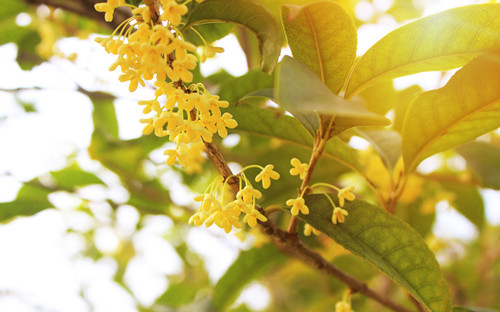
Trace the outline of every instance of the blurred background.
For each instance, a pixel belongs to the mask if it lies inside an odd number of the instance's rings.
[[[235,232],[228,235],[218,228],[192,228],[186,222],[196,207],[192,198],[204,189],[216,174],[208,161],[202,174],[190,176],[165,164],[165,141],[151,136],[142,137],[142,109],[136,101],[151,98],[151,84],[132,93],[117,78],[120,73],[107,71],[114,58],[106,53],[93,39],[113,31],[98,13],[77,14],[71,2],[0,0],[0,242],[0,311],[208,311],[212,303],[223,311],[332,311],[345,287],[294,260],[289,261],[271,245],[259,230]],[[437,255],[452,290],[455,303],[500,308],[500,198],[498,177],[491,187],[476,189],[444,189],[408,203],[406,219],[424,235]],[[415,19],[458,6],[496,1],[450,0],[350,0],[342,2],[354,15],[358,29],[358,56],[388,32]],[[199,79],[215,92],[221,91],[221,81],[238,77],[254,69],[240,45],[243,35],[240,29],[215,43],[226,52],[200,65]],[[342,268],[397,298],[406,295],[369,265],[347,253],[325,237],[311,239],[310,246],[323,246],[323,254]],[[453,72],[431,72],[395,79],[388,94],[402,101],[419,91],[434,89],[444,85]],[[242,135],[235,131],[220,143],[225,153],[234,155],[233,169],[247,164],[249,150],[273,144]],[[444,166],[460,176],[470,173],[461,153],[451,152],[437,155],[425,161],[418,170],[422,174],[438,171]],[[363,311],[383,311],[382,307],[355,295],[353,305]],[[466,214],[453,204],[457,194],[467,194],[468,203],[478,209]],[[347,140],[360,153],[371,148],[366,140],[353,136]],[[278,3],[308,3],[307,1],[263,1],[276,14]],[[482,140],[499,146],[500,134],[498,130]],[[347,180],[357,181],[355,176],[341,168],[334,169]],[[291,54],[285,46],[282,55]]]

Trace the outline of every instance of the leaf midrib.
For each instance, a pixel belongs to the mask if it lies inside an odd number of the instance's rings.
[[[357,94],[364,89],[374,81],[375,81],[379,78],[406,68],[415,65],[445,58],[461,56],[469,56],[473,57],[474,55],[478,55],[482,54],[488,51],[478,51],[476,52],[469,52],[441,55],[433,57],[421,59],[416,62],[407,63],[401,66],[385,71],[378,75],[374,76],[368,80],[367,80],[351,91],[346,98],[348,100],[352,99],[353,96]],[[354,68],[347,84],[347,89],[351,81],[352,75],[357,68]],[[418,71],[413,74],[424,72],[433,71],[431,70],[427,70],[423,71]],[[403,76],[397,76],[395,77],[391,77],[390,79],[398,78]],[[357,62],[355,67],[360,63],[362,59]],[[413,75],[411,74],[405,74],[404,76]],[[462,66],[458,66],[453,68],[458,68]]]
[[[316,52],[318,59],[320,74],[321,81],[326,84],[324,71],[322,58],[319,44],[317,32],[312,21],[312,19],[308,10],[307,8],[305,11],[305,15],[312,32],[312,37],[316,48]]]
[[[411,164],[409,172],[413,171],[415,164],[422,153],[432,144],[438,139],[444,136],[450,130],[458,124],[465,120],[470,116],[487,108],[496,104],[496,103],[500,103],[500,98],[498,98],[491,102],[481,106],[469,112],[451,123],[446,127],[440,131],[424,144],[420,150],[416,153]]]

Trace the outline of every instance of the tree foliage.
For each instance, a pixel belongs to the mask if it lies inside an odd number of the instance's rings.
[[[469,5],[423,17],[415,1],[397,0],[386,13],[399,21],[413,20],[389,33],[357,58],[359,28],[377,20],[359,20],[354,13],[358,1],[258,0],[217,0],[193,1],[157,0],[97,2],[87,0],[71,1],[0,0],[0,44],[16,43],[18,65],[28,72],[42,63],[64,58],[72,61],[77,56],[64,54],[57,47],[57,40],[100,33],[97,40],[106,51],[118,57],[112,68],[122,72],[118,83],[128,83],[130,93],[141,87],[151,95],[139,101],[145,112],[143,137],[122,140],[114,102],[124,95],[102,90],[77,89],[93,103],[93,133],[86,153],[100,165],[98,170],[87,169],[70,157],[65,168],[47,170],[46,174],[23,183],[14,201],[0,203],[0,221],[4,223],[54,208],[49,196],[62,191],[82,200],[77,210],[97,220],[93,206],[98,200],[86,199],[81,190],[96,184],[108,189],[120,185],[128,192],[125,202],[107,198],[101,201],[113,209],[109,216],[113,220],[121,210],[133,208],[140,216],[133,236],[146,227],[149,215],[163,215],[174,223],[163,243],[173,246],[183,265],[180,276],[167,276],[169,285],[150,307],[137,302],[138,311],[253,311],[246,304],[234,305],[242,291],[255,280],[266,286],[271,298],[267,311],[489,311],[500,307],[499,229],[486,220],[482,189],[500,190],[500,3]],[[188,233],[197,225],[216,226],[243,239],[247,246],[219,280],[211,281],[202,259],[188,241]],[[458,257],[452,250],[455,243],[433,236],[437,205],[446,203],[475,226],[478,236]],[[246,57],[248,72],[237,78],[224,70],[205,76],[199,70],[202,61],[223,51],[216,40],[235,35]],[[106,255],[95,246],[97,222],[92,230],[78,233],[88,242],[83,258],[112,257],[117,265],[114,280],[134,298],[133,287],[123,278],[138,249],[131,237],[122,238],[122,248]],[[424,92],[418,85],[402,90],[394,88],[393,79],[427,71],[439,71],[452,76],[444,85]],[[180,187],[164,176],[176,176],[195,194],[199,207],[177,205],[170,195]],[[422,169],[421,163],[432,156],[437,165],[431,172]],[[31,24],[22,27],[16,21],[22,13],[31,17]],[[163,152],[167,165],[154,163],[152,155]],[[367,148],[353,148],[360,137],[370,143]],[[102,172],[116,175],[120,182],[108,182]],[[235,163],[244,169],[232,172],[228,163]],[[287,46],[292,55],[279,57]],[[452,165],[458,159],[464,162],[464,167]],[[228,132],[237,143],[229,144]],[[40,15],[41,6],[50,13]],[[86,42],[99,49],[98,42]]]

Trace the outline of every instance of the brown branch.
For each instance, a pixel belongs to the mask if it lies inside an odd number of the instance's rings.
[[[383,295],[375,292],[366,285],[333,265],[325,259],[319,254],[303,245],[295,234],[290,234],[282,230],[269,220],[268,221],[259,223],[265,233],[272,237],[274,244],[282,251],[334,277],[348,286],[353,292],[357,292],[373,299],[391,309],[400,312],[413,312],[401,306]],[[233,175],[231,171],[217,147],[212,143],[204,142],[209,154],[216,164],[222,176],[226,179]],[[232,184],[232,189],[235,194],[238,190],[237,184]],[[264,210],[258,206],[259,211],[264,215]]]

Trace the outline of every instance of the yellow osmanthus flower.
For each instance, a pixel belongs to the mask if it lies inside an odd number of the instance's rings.
[[[350,192],[354,190],[354,186],[352,185],[350,185],[346,187],[341,189],[338,191],[338,195],[339,203],[340,207],[343,207],[345,203],[345,200],[353,201],[355,199],[355,195],[352,193]]]
[[[306,236],[310,236],[312,234],[316,235],[320,235],[321,233],[322,232],[318,230],[310,225],[311,224],[306,223],[304,229],[304,235]]]
[[[153,133],[159,137],[167,137],[176,144],[175,150],[166,150],[167,164],[172,165],[177,163],[184,167],[188,173],[201,171],[201,163],[205,161],[203,141],[212,142],[213,135],[218,133],[222,138],[227,136],[227,129],[235,128],[238,124],[229,113],[223,113],[219,110],[229,106],[229,102],[220,100],[218,96],[211,95],[202,84],[185,85],[193,80],[192,70],[197,66],[196,46],[184,40],[177,27],[181,22],[182,16],[189,12],[185,4],[174,0],[161,0],[159,3],[162,9],[159,23],[153,25],[149,6],[136,7],[121,0],[109,0],[105,3],[95,4],[96,11],[105,12],[107,21],[112,21],[114,10],[121,5],[131,7],[133,16],[122,23],[109,38],[96,38],[107,52],[117,56],[116,61],[110,66],[110,70],[120,69],[122,73],[119,77],[120,81],[129,83],[129,91],[134,92],[139,85],[145,86],[147,80],[154,80],[155,99],[139,101],[139,105],[144,105],[143,113],[155,115],[140,120],[144,125],[143,134]],[[212,52],[222,52],[217,47]]]
[[[240,188],[238,192],[235,196],[229,192],[227,184],[222,177],[218,177],[209,187],[208,191],[204,194],[196,196],[194,200],[201,203],[198,210],[190,219],[188,223],[198,226],[203,224],[208,227],[214,224],[223,229],[228,233],[234,228],[239,229],[243,227],[239,220],[241,213],[245,214],[242,221],[252,228],[256,226],[259,221],[266,222],[267,218],[256,207],[256,199],[260,199],[262,195],[259,190],[254,189],[249,181],[241,171],[241,173],[231,178],[238,178],[240,182]],[[243,181],[246,186],[242,188]]]
[[[206,44],[206,45],[203,51],[202,55],[200,59],[201,63],[204,63],[207,59],[208,58],[214,57],[216,54],[217,53],[223,53],[224,51],[225,50],[221,47],[216,47],[209,44]]]
[[[297,175],[299,175],[300,179],[304,179],[307,173],[309,166],[307,163],[301,163],[299,159],[295,158],[291,158],[291,163],[293,167],[294,168],[290,169],[290,174],[294,176]]]
[[[237,193],[236,198],[241,199],[244,203],[249,204],[256,198],[256,199],[260,199],[262,195],[261,192],[255,189],[250,185],[247,185]]]
[[[291,210],[291,214],[296,217],[300,212],[305,215],[309,214],[309,209],[305,204],[304,198],[300,195],[299,197],[295,199],[291,199],[287,200],[286,205],[288,206],[292,206]]]
[[[266,165],[266,167],[256,176],[255,181],[257,182],[262,181],[262,184],[264,189],[268,189],[269,188],[271,183],[271,179],[278,180],[280,177],[279,173],[273,170],[275,166],[271,165]]]
[[[113,15],[115,8],[119,7],[120,6],[125,5],[125,0],[107,0],[107,2],[105,3],[98,3],[94,6],[97,11],[101,12],[105,12],[105,20],[110,23],[113,19]]]
[[[335,308],[335,312],[354,312],[351,305],[351,296],[350,291],[345,291],[343,295],[343,297],[341,301],[337,302]]]
[[[348,216],[348,212],[345,210],[339,207],[335,207],[333,211],[332,218],[332,222],[333,224],[342,223],[345,221],[345,216]]]

